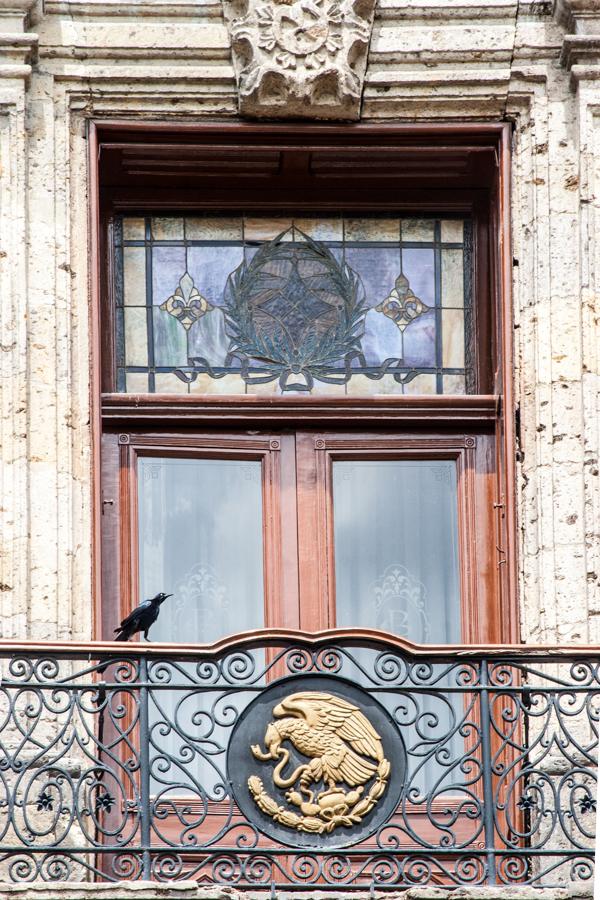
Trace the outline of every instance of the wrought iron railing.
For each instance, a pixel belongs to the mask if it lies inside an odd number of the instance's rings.
[[[529,884],[540,887],[592,878],[600,688],[600,652],[589,648],[437,648],[426,651],[376,633],[337,631],[314,636],[269,630],[207,647],[136,645],[0,644],[0,881],[187,878],[239,886],[385,889],[422,884]]]

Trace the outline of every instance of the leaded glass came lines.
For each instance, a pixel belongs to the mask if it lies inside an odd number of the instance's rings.
[[[365,217],[298,218],[217,215],[208,217],[122,217],[114,225],[117,373],[117,390],[125,392],[252,394],[308,393],[338,395],[413,394],[462,394],[475,392],[470,264],[471,224],[468,220]]]

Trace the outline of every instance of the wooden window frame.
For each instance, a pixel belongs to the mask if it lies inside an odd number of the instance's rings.
[[[104,434],[103,468],[105,479],[113,488],[114,502],[105,505],[103,546],[104,554],[112,563],[103,567],[103,591],[105,596],[119,596],[119,604],[104,604],[102,632],[109,637],[119,621],[131,610],[126,604],[127,599],[139,596],[138,558],[138,503],[137,464],[140,457],[158,457],[208,459],[234,459],[260,462],[262,475],[264,606],[265,627],[298,627],[298,602],[297,579],[286,563],[293,555],[287,545],[295,540],[289,529],[295,524],[296,511],[289,487],[290,474],[286,466],[288,454],[281,454],[281,447],[290,439],[285,435],[250,435],[238,432],[219,434],[212,433],[176,434],[148,433],[119,434],[111,432]]]
[[[498,600],[498,593],[489,583],[493,566],[493,549],[488,542],[478,542],[475,537],[475,522],[488,533],[492,532],[491,509],[493,502],[489,483],[493,470],[484,473],[491,434],[417,434],[387,435],[382,433],[348,434],[341,431],[333,433],[305,433],[297,451],[298,471],[309,468],[308,479],[313,501],[302,502],[303,486],[301,477],[298,487],[298,510],[304,518],[298,535],[317,535],[317,565],[311,559],[312,547],[300,547],[299,557],[311,560],[300,572],[302,598],[301,627],[307,631],[311,622],[314,630],[324,630],[336,627],[336,602],[332,465],[336,460],[450,460],[456,463],[457,479],[459,570],[462,633],[461,643],[482,643],[492,639],[500,627],[501,611],[497,602],[483,604],[479,598]],[[310,470],[314,466],[317,478],[312,479]],[[320,600],[327,597],[326,606]],[[311,490],[313,481],[317,489]]]
[[[515,643],[519,640],[516,588],[516,538],[514,492],[515,429],[512,384],[512,313],[510,291],[509,192],[510,126],[497,124],[451,124],[440,126],[356,125],[249,125],[229,122],[191,125],[112,121],[89,123],[92,286],[92,378],[94,509],[94,588],[96,637],[106,633],[102,612],[101,521],[104,508],[100,478],[100,449],[102,433],[150,433],[156,430],[256,428],[381,429],[396,432],[476,433],[495,433],[495,475],[494,496],[497,607],[502,609],[494,640]],[[127,395],[114,393],[110,220],[115,213],[183,213],[201,209],[259,209],[272,212],[296,205],[303,210],[392,211],[407,214],[472,214],[475,234],[474,289],[482,351],[478,362],[480,394],[464,396],[304,397]],[[210,167],[211,153],[229,158],[233,174],[223,182]],[[307,171],[314,182],[308,190]]]

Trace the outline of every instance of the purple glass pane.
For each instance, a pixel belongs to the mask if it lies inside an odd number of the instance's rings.
[[[192,325],[189,334],[189,350],[190,356],[200,358],[213,367],[224,367],[230,341],[225,332],[225,319],[223,311],[218,308],[213,308]]]
[[[180,280],[185,273],[185,249],[181,247],[154,247],[152,255],[153,270],[152,275],[153,304],[160,305],[173,294],[178,286]]]
[[[223,294],[225,285],[230,274],[238,267],[242,260],[243,256],[242,246],[218,246],[200,246],[188,248],[188,270],[201,294],[213,304],[219,306],[223,304]]]
[[[402,254],[403,262],[403,271],[409,281],[410,287],[416,296],[429,306],[433,306],[435,302],[434,249],[404,249]]]
[[[436,365],[435,352],[435,314],[433,311],[422,315],[407,326],[404,333],[404,352],[405,364],[412,366],[432,367]]]
[[[392,319],[375,309],[370,309],[365,318],[365,331],[361,342],[364,355],[368,366],[378,366],[385,360],[390,358],[401,359],[403,354],[402,345],[402,334]]]
[[[368,306],[372,307],[382,302],[394,287],[395,281],[400,271],[400,262],[399,249],[393,247],[387,248],[365,247],[357,248],[351,247],[346,249],[346,263],[360,276],[364,286]]]

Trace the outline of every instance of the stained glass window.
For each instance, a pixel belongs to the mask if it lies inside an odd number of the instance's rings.
[[[471,222],[463,219],[369,217],[271,217],[251,215],[218,215],[202,217],[125,217],[115,220],[114,237],[116,320],[117,390],[127,392],[253,394],[308,393],[342,395],[411,394],[462,394],[475,392],[472,314],[471,261]]]

